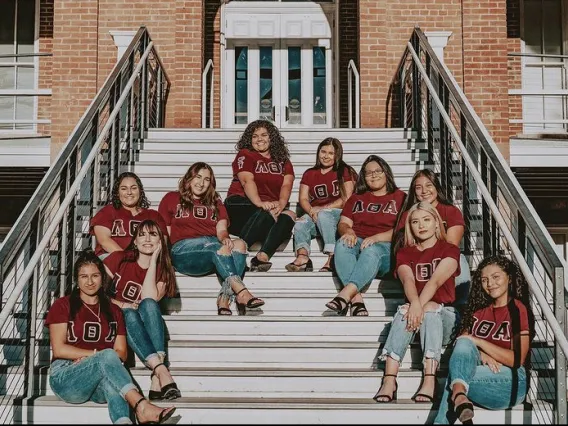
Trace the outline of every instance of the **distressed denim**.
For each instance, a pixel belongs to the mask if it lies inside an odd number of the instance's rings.
[[[466,258],[463,254],[460,254],[460,275],[455,278],[456,295],[456,299],[455,306],[462,306],[466,304],[469,293],[469,291],[471,280],[471,274],[470,267]]]
[[[501,410],[511,408],[511,399],[514,377],[516,375],[516,395],[513,406],[521,403],[526,398],[526,388],[527,380],[525,367],[516,368],[516,373],[509,367],[501,366],[499,372],[495,373],[490,370],[488,366],[482,364],[479,350],[473,342],[465,337],[456,341],[449,363],[449,370],[438,412],[433,424],[446,424],[453,423],[456,418],[455,413],[448,408],[454,404],[450,401],[452,394],[452,388],[455,383],[462,383],[466,388],[466,393],[469,399],[475,404],[490,410]]]
[[[117,353],[112,349],[105,349],[74,364],[72,360],[57,359],[52,362],[49,375],[50,385],[54,393],[65,402],[73,404],[80,404],[90,401],[98,403],[108,403],[108,409],[111,420],[114,424],[130,424],[130,408],[124,396],[133,389],[137,389]]]
[[[341,214],[341,209],[322,209],[318,214],[316,224],[308,214],[306,214],[296,221],[293,229],[294,241],[294,248],[296,252],[301,248],[306,249],[309,255],[311,253],[310,246],[311,239],[315,238],[318,234],[322,237],[324,244],[323,253],[328,254],[333,254],[336,242],[337,227]]]
[[[220,294],[228,297],[232,300],[234,295],[229,282],[230,277],[237,277],[240,281],[244,275],[247,253],[243,253],[233,250],[231,255],[221,255],[216,252],[223,247],[216,237],[210,236],[201,237],[181,240],[175,243],[171,250],[172,263],[177,271],[186,275],[193,276],[201,276],[216,273],[221,281],[221,289]]]
[[[359,292],[367,285],[378,275],[382,276],[390,271],[391,257],[391,243],[387,242],[379,242],[365,248],[361,249],[363,238],[357,238],[357,242],[353,247],[349,247],[341,240],[337,241],[335,247],[334,261],[337,274],[343,286],[351,283],[357,286]]]
[[[140,359],[143,362],[147,365],[148,360],[159,355],[166,359],[165,342],[165,330],[164,323],[160,308],[157,302],[150,298],[145,298],[139,304],[138,309],[125,308],[123,311],[127,332],[127,340],[129,345]]]
[[[439,364],[441,356],[441,348],[449,343],[453,331],[458,322],[458,314],[455,307],[440,305],[436,311],[424,312],[424,318],[419,329],[420,335],[421,347],[425,358],[436,360]],[[417,331],[409,331],[406,329],[407,321],[403,318],[406,311],[406,305],[399,306],[391,324],[391,327],[380,357],[381,360],[385,360],[389,356],[400,363],[403,359],[409,345]]]

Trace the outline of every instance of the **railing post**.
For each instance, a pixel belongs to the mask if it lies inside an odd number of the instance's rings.
[[[491,196],[493,200],[499,208],[498,197],[498,181],[496,171],[494,167],[491,164],[489,170],[490,188]],[[497,227],[497,223],[493,215],[491,217],[491,225],[492,247],[492,254],[498,254],[500,250],[500,242],[499,233]]]
[[[491,228],[490,224],[491,220],[491,216],[489,206],[484,197],[482,200],[482,225],[483,245],[483,249],[484,257],[489,257],[492,253],[491,240],[492,242],[491,232]],[[487,188],[488,184],[487,157],[484,151],[481,151],[480,156],[480,162],[481,176],[484,184]]]
[[[422,130],[422,97],[420,81],[421,77],[418,67],[413,60],[412,67],[412,82],[413,86],[412,90],[413,94],[412,98],[413,108],[413,127],[417,134],[417,141],[421,142],[424,140]],[[420,56],[420,40],[414,32],[412,39],[413,47],[419,58]]]
[[[427,134],[428,156],[428,163],[434,163],[434,137],[433,116],[434,112],[433,107],[431,96],[427,96],[426,103],[427,110],[426,117]],[[431,59],[428,54],[426,57],[426,73],[430,78],[431,72]]]
[[[467,258],[471,253],[471,233],[470,229],[471,223],[471,210],[469,200],[469,178],[466,164],[462,157],[461,162],[461,174],[462,179],[461,183],[462,187],[462,209],[465,225],[465,231],[463,240],[463,250]],[[462,141],[467,152],[468,147],[467,128],[467,123],[463,114],[460,114],[460,129]]]
[[[25,359],[26,369],[26,380],[24,386],[25,397],[33,397],[34,389],[35,351],[36,341],[36,322],[38,293],[39,289],[38,282],[38,272],[39,265],[35,266],[33,275],[31,279],[32,284],[27,295],[24,291],[26,301],[21,304],[24,311],[27,304],[26,349]],[[36,248],[41,238],[39,229],[40,223],[39,210],[34,217],[32,224],[32,228],[30,231],[31,236],[30,241],[33,241],[33,245],[30,248],[30,253]]]
[[[162,92],[163,88],[162,81],[162,70],[161,66],[158,66],[156,81],[157,86],[156,89],[157,93],[156,94],[157,98],[156,105],[156,127],[163,127],[162,120]]]
[[[451,182],[451,152],[449,144],[449,134],[447,125],[444,120],[439,119],[439,131],[440,165],[440,178],[441,184],[449,200],[452,201],[451,184],[448,183]],[[444,83],[440,78],[438,84],[438,93],[447,113],[448,109],[449,99],[448,92]]]
[[[567,371],[566,357],[559,345],[557,339],[555,339],[555,359],[556,385],[556,413],[555,424],[566,424],[568,419],[567,414],[567,385],[566,381]],[[555,316],[565,335],[568,333],[568,328],[566,324],[565,283],[564,267],[556,267],[554,273],[554,281],[555,291],[554,304]]]

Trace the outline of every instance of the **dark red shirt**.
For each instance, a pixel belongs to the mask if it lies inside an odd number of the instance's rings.
[[[397,252],[396,261],[395,276],[398,276],[398,268],[402,265],[408,265],[413,272],[416,288],[419,295],[421,294],[426,284],[432,276],[438,264],[445,258],[450,258],[455,259],[458,265],[457,269],[447,280],[443,285],[439,287],[431,300],[437,303],[452,304],[455,300],[455,277],[459,275],[460,271],[459,262],[460,253],[458,247],[452,244],[442,240],[438,240],[435,245],[422,251],[415,246],[407,246],[403,247]]]
[[[443,204],[438,202],[436,209],[440,215],[446,231],[450,228],[454,226],[465,226],[465,224],[462,212],[456,206],[452,205]],[[404,228],[407,216],[408,216],[408,210],[402,213],[401,217],[397,231]]]
[[[380,196],[375,196],[369,191],[362,194],[354,194],[347,200],[340,216],[345,216],[353,221],[353,230],[358,237],[364,238],[393,229],[396,223],[396,219],[406,195],[402,190],[398,189],[392,193]]]
[[[147,273],[147,269],[142,268],[135,260],[131,261],[124,261],[127,253],[123,251],[118,251],[112,253],[103,260],[105,265],[113,275],[111,296],[118,301],[130,303],[139,301],[141,297],[142,286]],[[156,276],[159,276],[159,267],[156,271]]]
[[[333,202],[340,198],[339,183],[337,177],[337,171],[331,170],[324,174],[322,174],[321,169],[312,168],[305,171],[301,180],[300,185],[305,185],[309,187],[309,201],[312,206],[322,206]],[[353,182],[354,178],[349,172],[348,168],[345,168],[343,176],[344,182]]]
[[[111,237],[123,250],[129,245],[139,223],[147,219],[155,221],[164,233],[167,236],[167,230],[166,225],[161,215],[156,210],[150,209],[142,209],[138,214],[134,216],[131,211],[122,207],[115,209],[111,203],[100,209],[90,222],[90,232],[94,236],[94,226],[102,226],[108,228],[111,232]],[[106,253],[98,241],[94,253],[98,255]]]
[[[239,172],[249,172],[253,174],[259,197],[263,201],[275,201],[279,200],[281,188],[283,184],[285,175],[290,175],[294,176],[294,170],[291,162],[287,160],[283,163],[277,163],[255,151],[247,149],[241,149],[232,164],[233,174],[233,179],[226,196],[237,195],[246,197],[244,189],[237,176]]]
[[[180,194],[177,190],[166,194],[161,201],[159,207],[159,211],[163,217],[167,226],[171,227],[170,241],[173,245],[180,240],[200,237],[205,236],[217,236],[216,227],[219,221],[225,219],[229,226],[229,218],[225,207],[220,199],[215,202],[218,210],[218,215],[215,214],[215,210],[209,206],[203,205],[200,200],[194,200],[193,210],[189,211],[186,209],[182,211],[180,201]]]
[[[471,334],[476,337],[480,338],[505,349],[512,349],[512,335],[513,337],[512,323],[508,307],[507,305],[502,307],[497,307],[489,306],[474,313],[474,323],[472,327]],[[529,330],[528,314],[525,305],[520,301],[514,298],[514,302],[518,308],[520,319],[520,332]]]
[[[97,349],[97,351],[113,348],[117,335],[126,335],[126,329],[121,309],[117,306],[111,303],[111,309],[114,320],[109,323],[104,314],[100,312],[99,304],[93,305],[88,305],[91,311],[84,305],[80,308],[71,324],[68,328],[67,339],[67,343],[82,349],[92,350]],[[69,323],[70,305],[70,295],[56,300],[50,308],[45,321],[45,325],[48,326],[52,324]]]

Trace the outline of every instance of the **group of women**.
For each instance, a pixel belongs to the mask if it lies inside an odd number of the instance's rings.
[[[258,120],[248,125],[236,146],[238,152],[232,164],[233,178],[224,203],[216,190],[215,173],[206,162],[193,163],[180,180],[178,190],[165,194],[157,211],[150,209],[140,179],[132,172],[121,173],[113,188],[111,202],[93,217],[90,228],[96,240],[96,251],[81,253],[74,266],[76,286],[71,295],[55,301],[45,323],[49,325],[54,358],[49,379],[55,393],[68,402],[108,401],[111,418],[115,423],[129,423],[128,409],[131,405],[139,421],[163,422],[173,414],[175,407],[161,409],[143,397],[122,365],[128,344],[152,374],[149,400],[172,400],[182,396],[168,368],[164,325],[158,301],[175,295],[175,271],[194,277],[216,273],[221,285],[217,301],[217,315],[232,315],[231,303],[235,301],[239,315],[266,303],[251,293],[244,282],[245,271],[269,271],[273,254],[293,234],[295,258],[285,267],[289,272],[312,271],[311,240],[320,235],[327,259],[320,271],[335,272],[343,288],[325,306],[339,315],[368,316],[362,292],[376,276],[387,276],[392,272],[402,283],[406,300],[395,315],[381,357],[385,362],[384,380],[374,399],[381,404],[396,400],[398,370],[414,334],[419,331],[424,358],[424,372],[421,387],[413,398],[417,403],[434,401],[437,371],[443,346],[448,345],[459,329],[444,395],[436,422],[450,421],[452,413],[463,422],[473,418],[473,401],[490,408],[499,402],[478,389],[489,373],[496,375],[492,382],[502,391],[508,386],[518,391],[508,404],[522,400],[529,343],[531,315],[526,283],[515,264],[506,258],[490,258],[481,263],[471,279],[467,261],[458,248],[466,227],[460,210],[447,201],[437,176],[429,169],[420,170],[413,176],[408,195],[397,187],[392,170],[383,158],[371,154],[363,163],[358,173],[344,161],[341,141],[328,137],[318,145],[315,165],[304,173],[300,182],[298,219],[289,206],[295,176],[288,149],[278,129],[268,121]],[[466,302],[456,294],[466,294],[471,280],[471,291],[460,323],[459,306]],[[246,266],[247,250],[257,242],[262,246]],[[77,380],[86,373],[90,380]]]

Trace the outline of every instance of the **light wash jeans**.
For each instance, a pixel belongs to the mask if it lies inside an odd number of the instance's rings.
[[[439,308],[435,311],[425,313],[424,318],[419,328],[421,345],[422,350],[425,358],[436,360],[439,364],[441,356],[441,352],[442,346],[447,345],[451,339],[452,332],[458,321],[458,313],[454,307],[439,305]],[[384,360],[389,356],[400,363],[403,359],[409,345],[417,331],[408,331],[406,328],[407,322],[403,317],[406,311],[402,308],[406,305],[401,305],[398,308],[391,325],[387,339],[379,359]]]
[[[98,403],[108,403],[108,409],[111,420],[114,424],[131,424],[130,413],[130,408],[124,397],[130,390],[137,389],[117,353],[112,349],[105,349],[74,364],[72,360],[57,359],[52,362],[49,375],[50,385],[55,394],[67,403],[80,404],[90,401]]]
[[[177,271],[186,275],[195,276],[202,276],[215,272],[218,276],[221,283],[221,288],[220,295],[226,296],[232,301],[235,296],[233,291],[229,282],[229,277],[237,276],[241,280],[244,275],[247,253],[241,253],[235,250],[232,251],[232,255],[221,255],[216,252],[223,246],[218,239],[212,236],[201,237],[181,240],[175,243],[171,250],[172,263]]]
[[[125,308],[123,311],[127,332],[127,342],[142,362],[146,364],[151,358],[159,356],[166,359],[165,342],[165,330],[164,323],[160,308],[157,302],[150,298],[145,298],[139,304],[138,309]]]
[[[334,261],[337,274],[343,286],[350,283],[355,284],[360,292],[368,284],[378,275],[383,275],[390,271],[391,255],[391,243],[387,242],[378,242],[361,250],[361,245],[364,239],[359,237],[356,243],[353,247],[349,247],[341,240],[337,241],[335,247]]]
[[[471,274],[470,267],[465,256],[462,254],[460,254],[460,275],[455,278],[456,296],[456,300],[455,305],[457,306],[466,305],[471,281]]]
[[[311,239],[315,238],[319,231],[324,243],[323,253],[328,254],[333,254],[334,252],[336,241],[337,225],[340,219],[342,209],[333,208],[321,210],[318,214],[316,224],[313,220],[307,213],[296,221],[293,229],[294,241],[294,248],[296,252],[301,248],[306,249],[309,255],[311,253],[310,246]]]
[[[456,341],[449,363],[449,370],[438,412],[433,424],[448,424],[455,421],[456,417],[454,412],[449,410],[450,399],[452,395],[451,389],[455,383],[462,383],[466,388],[466,393],[471,402],[490,410],[499,410],[511,408],[511,398],[514,378],[513,369],[502,365],[499,372],[495,373],[490,370],[488,366],[482,364],[479,350],[473,342],[465,337]],[[516,370],[517,391],[514,405],[520,404],[526,396],[526,385],[527,381],[525,368],[521,367]]]

